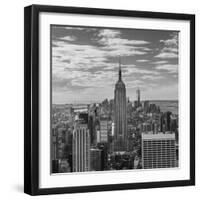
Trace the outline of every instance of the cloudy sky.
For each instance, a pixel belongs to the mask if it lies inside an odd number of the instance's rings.
[[[63,26],[51,25],[51,31],[52,53],[52,99],[53,103],[85,103],[100,102],[106,98],[111,99],[114,97],[114,87],[118,77],[119,55],[121,59],[122,75],[127,91],[127,95],[131,101],[136,99],[136,89],[139,87],[141,91],[141,100],[178,100],[178,32],[172,31],[151,30],[129,29],[122,29],[87,27],[81,27]]]

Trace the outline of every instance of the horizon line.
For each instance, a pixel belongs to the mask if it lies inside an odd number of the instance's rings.
[[[87,104],[98,103],[102,103],[105,99],[103,101],[99,102],[100,101],[88,102],[80,102],[66,103],[68,102],[64,103],[52,103],[52,105],[55,104],[53,105],[57,104],[61,105],[72,104]],[[140,100],[140,102],[149,101],[154,101],[152,102],[157,101],[180,101],[177,99],[168,99],[170,100],[166,99],[158,100],[159,99],[155,99],[151,100]],[[129,102],[134,102],[138,100],[133,100],[135,101],[131,101]],[[108,101],[110,100],[114,100],[112,99],[108,99]]]

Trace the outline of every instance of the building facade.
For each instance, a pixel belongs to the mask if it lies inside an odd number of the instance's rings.
[[[114,102],[114,122],[115,126],[114,141],[114,151],[126,151],[127,149],[127,124],[126,97],[126,88],[124,83],[122,80],[121,64],[119,62],[119,69],[118,80],[116,84],[115,83]]]
[[[74,130],[73,133],[73,172],[80,172],[89,171],[90,169],[90,136],[89,131],[87,127],[87,125],[81,124],[80,125],[76,125]]]
[[[102,166],[101,168],[102,164],[102,158],[101,160],[102,154],[102,150],[96,148],[92,148],[91,150],[90,148],[90,170],[93,171],[102,171]]]
[[[176,167],[176,158],[175,135],[174,133],[170,134],[165,134],[161,133],[155,134],[142,133],[142,168],[144,169],[163,168],[172,168]]]
[[[103,142],[108,142],[108,120],[105,118],[101,118],[100,121],[100,142],[105,143]]]

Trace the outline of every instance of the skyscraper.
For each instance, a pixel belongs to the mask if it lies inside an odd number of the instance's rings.
[[[80,172],[89,171],[90,169],[90,138],[89,131],[86,124],[77,124],[73,132],[73,172]]]
[[[171,168],[176,167],[176,158],[175,139],[175,134],[165,134],[161,133],[155,134],[150,134],[142,133],[142,161],[143,169],[163,168]]]
[[[100,120],[100,142],[108,142],[108,119],[104,117],[103,119],[103,116]]]
[[[114,102],[114,122],[115,126],[114,141],[114,151],[126,151],[127,149],[127,125],[126,106],[126,88],[124,83],[122,80],[121,64],[119,60],[119,69],[118,80],[116,84],[115,83]]]
[[[136,92],[137,94],[137,105],[139,108],[140,104],[140,92],[139,87]]]

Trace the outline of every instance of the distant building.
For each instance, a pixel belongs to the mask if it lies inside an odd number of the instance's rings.
[[[57,127],[55,126],[53,126],[51,130],[51,144],[52,142],[51,156],[52,160],[54,160],[58,159],[57,152],[57,146],[58,146],[57,142],[58,138],[57,139],[58,135],[57,137],[58,133],[57,132]]]
[[[64,159],[65,157],[65,150],[64,150],[66,142],[66,128],[63,128],[61,127],[57,129],[57,158],[60,159]]]
[[[160,121],[160,126],[161,132],[171,131],[171,117],[172,113],[170,112],[166,112],[161,116]]]
[[[124,82],[122,81],[121,64],[120,62],[119,65],[119,69],[118,80],[115,86],[114,101],[114,122],[115,126],[114,143],[114,150],[117,151],[126,151],[127,149],[127,120],[126,97],[126,88]]]
[[[149,108],[149,101],[144,101],[144,111],[147,112],[148,112]]]
[[[81,124],[77,124],[73,132],[73,172],[80,172],[89,171],[90,169],[90,136],[89,131],[87,127],[87,125]]]
[[[175,134],[165,134],[161,133],[155,134],[150,134],[142,133],[142,168],[144,169],[163,168],[171,168],[176,167],[176,155],[175,138]]]
[[[95,142],[95,126],[94,119],[95,119],[93,115],[90,115],[88,119],[88,127],[90,134],[91,145],[92,144],[96,143]]]
[[[141,131],[144,132],[148,132],[152,131],[152,125],[150,123],[144,122],[146,123],[142,123],[141,126]]]
[[[140,101],[140,92],[139,87],[136,92],[137,96],[137,105],[139,108],[141,104]]]
[[[89,113],[79,113],[79,123],[84,124],[88,124],[89,119],[88,114]]]

